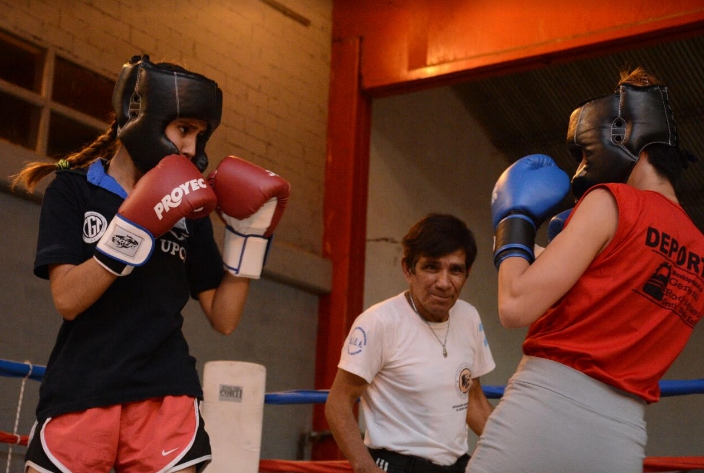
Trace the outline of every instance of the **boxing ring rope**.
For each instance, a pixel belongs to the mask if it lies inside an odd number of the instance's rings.
[[[352,469],[346,460],[317,461],[273,460],[260,459],[259,464],[259,473],[352,473]],[[704,468],[704,456],[696,457],[647,457],[644,461],[644,473],[656,472],[685,471]],[[296,404],[319,404],[327,401],[328,390],[290,390],[264,394],[264,403],[273,405]],[[0,359],[0,376],[19,378],[23,378],[22,392],[27,379],[39,381],[43,378],[46,367],[32,364]],[[661,397],[666,397],[696,394],[704,394],[704,378],[691,380],[660,380]],[[27,446],[28,436],[0,431],[0,443]],[[503,395],[504,387],[487,385],[482,387],[487,398],[498,399]],[[19,405],[23,401],[21,391]]]

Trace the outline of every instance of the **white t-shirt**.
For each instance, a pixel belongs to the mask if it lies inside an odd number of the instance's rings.
[[[450,311],[448,322],[428,325],[409,305],[402,293],[394,297],[370,307],[355,320],[341,354],[339,368],[363,378],[370,384],[360,401],[366,425],[365,445],[370,448],[384,448],[398,453],[423,457],[441,465],[453,464],[459,456],[467,453],[467,437],[466,412],[471,379],[482,376],[494,369],[495,365],[477,310],[469,303],[459,300]],[[447,332],[447,359],[443,355],[442,343]]]

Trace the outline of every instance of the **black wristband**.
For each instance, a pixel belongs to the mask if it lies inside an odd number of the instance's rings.
[[[125,276],[130,274],[133,268],[133,267],[123,262],[119,261],[104,253],[96,249],[94,252],[94,259],[102,266],[111,273],[120,276]]]
[[[530,264],[535,260],[534,251],[533,251],[536,233],[536,227],[531,217],[521,213],[510,214],[500,221],[495,230],[494,249],[494,263],[497,269],[502,261],[509,257],[521,257],[527,260]]]

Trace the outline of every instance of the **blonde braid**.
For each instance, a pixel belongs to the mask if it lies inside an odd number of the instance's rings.
[[[55,163],[35,162],[28,163],[18,174],[11,176],[13,179],[11,186],[13,190],[18,185],[24,186],[29,192],[33,192],[37,184],[45,177],[54,171],[68,169],[76,167],[86,167],[99,158],[104,157],[110,160],[119,147],[119,142],[117,138],[117,123],[114,118],[113,121],[108,129],[91,143],[75,153],[71,154]]]

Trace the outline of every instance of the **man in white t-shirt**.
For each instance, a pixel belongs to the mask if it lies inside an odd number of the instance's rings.
[[[449,214],[430,214],[414,225],[403,239],[404,254],[402,268],[409,285],[408,290],[369,308],[355,320],[342,351],[337,374],[330,391],[325,410],[327,420],[338,445],[356,473],[386,471],[392,473],[463,473],[468,460],[467,425],[479,436],[493,408],[482,391],[479,378],[496,367],[478,313],[472,305],[458,299],[477,253],[474,237],[464,222]],[[362,440],[353,407],[360,397],[367,431]]]

